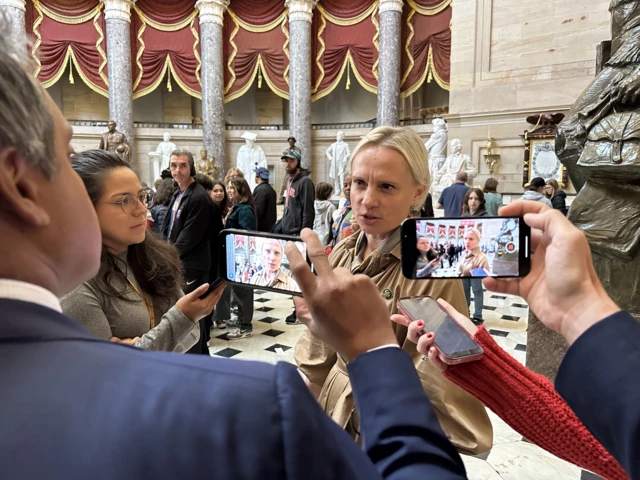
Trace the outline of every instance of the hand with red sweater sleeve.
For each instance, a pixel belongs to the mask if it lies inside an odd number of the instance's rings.
[[[393,315],[392,320],[408,327],[408,339],[417,344],[417,350],[428,357],[444,374],[451,381],[478,399],[516,431],[533,443],[564,460],[591,471],[609,480],[621,480],[629,478],[622,467],[593,436],[554,388],[553,384],[545,377],[526,368],[500,347],[483,327],[478,328],[466,317],[458,312],[443,300],[438,300],[439,304],[465,329],[484,350],[484,355],[480,360],[448,367],[440,358],[437,350],[433,345],[436,336],[431,332],[423,332],[424,323],[418,321],[410,322],[402,315]]]

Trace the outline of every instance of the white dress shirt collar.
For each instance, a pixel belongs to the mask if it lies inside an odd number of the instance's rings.
[[[36,304],[53,310],[59,313],[63,313],[59,299],[51,292],[39,286],[32,284],[20,281],[8,279],[0,279],[0,299],[6,299],[17,300]]]

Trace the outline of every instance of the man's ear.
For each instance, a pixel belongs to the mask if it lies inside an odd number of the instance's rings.
[[[16,217],[19,221],[32,227],[42,227],[48,225],[50,221],[50,217],[47,211],[41,206],[43,199],[37,194],[41,193],[41,185],[45,176],[35,168],[29,165],[22,155],[14,147],[8,147],[0,150],[0,210],[3,210]]]

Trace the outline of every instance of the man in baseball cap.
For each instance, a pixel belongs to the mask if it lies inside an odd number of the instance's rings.
[[[276,192],[269,183],[269,170],[264,167],[259,167],[255,169],[255,180],[256,186],[253,193],[256,210],[256,214],[258,223],[257,227],[258,231],[265,232],[271,232],[277,220]]]

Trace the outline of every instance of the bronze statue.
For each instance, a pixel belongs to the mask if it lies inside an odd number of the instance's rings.
[[[287,139],[289,146],[283,153],[284,156],[292,151],[297,151],[301,156],[301,151],[296,145],[297,140],[292,136],[291,136]]]
[[[217,169],[215,166],[215,161],[213,156],[208,159],[207,150],[203,148],[200,151],[200,157],[195,166],[198,173],[201,173],[207,175],[213,179],[217,178],[216,177]]]
[[[559,128],[556,143],[558,157],[566,167],[572,181],[579,192],[571,207],[568,218],[585,233],[592,249],[595,268],[609,295],[622,307],[640,319],[640,67],[640,0],[613,0],[610,5],[612,20],[611,54],[601,71],[575,104]]]
[[[103,133],[100,143],[99,149],[114,152],[121,158],[127,162],[131,162],[131,146],[127,140],[126,136],[122,133],[116,130],[116,123],[113,119],[108,122],[108,131]]]

